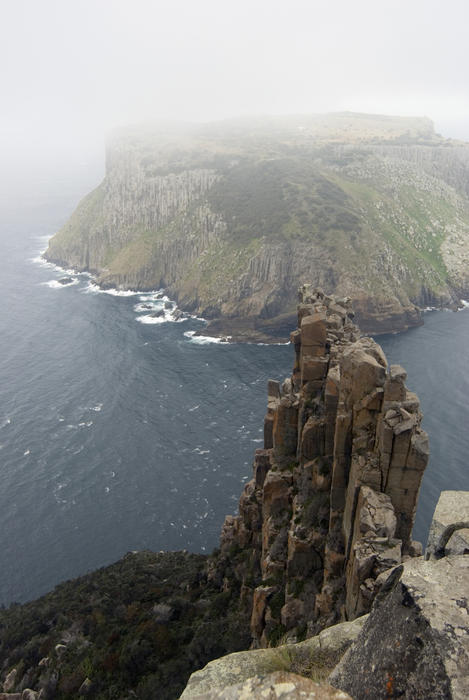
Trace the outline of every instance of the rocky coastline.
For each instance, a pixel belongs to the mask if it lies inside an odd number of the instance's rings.
[[[419,399],[405,387],[406,372],[399,366],[389,366],[379,345],[359,333],[349,299],[329,296],[304,284],[300,290],[297,330],[290,335],[295,357],[292,374],[281,384],[269,381],[263,447],[255,452],[252,479],[241,494],[238,516],[228,516],[222,528],[220,548],[208,557],[184,552],[130,553],[114,565],[62,585],[38,601],[0,611],[0,674],[4,692],[0,700],[48,700],[75,697],[177,698],[232,698],[249,691],[249,697],[263,697],[265,676],[271,687],[290,688],[285,697],[345,698],[453,698],[466,698],[469,627],[466,620],[469,540],[469,500],[466,494],[444,493],[435,514],[425,559],[420,545],[411,539],[420,482],[428,460],[428,438],[420,426]],[[455,594],[443,605],[450,569]],[[448,622],[457,631],[446,640]],[[366,649],[372,639],[373,654]],[[434,616],[435,605],[443,611]]]

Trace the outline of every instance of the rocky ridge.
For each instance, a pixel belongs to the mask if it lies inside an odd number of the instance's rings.
[[[469,146],[437,137],[429,120],[391,118],[374,115],[342,114],[265,120],[120,132],[108,143],[105,181],[84,199],[59,233],[50,242],[45,258],[60,265],[93,272],[101,285],[147,290],[164,287],[181,308],[210,320],[207,333],[232,336],[237,340],[276,340],[287,337],[295,316],[297,286],[307,280],[333,294],[352,297],[359,327],[366,333],[393,332],[421,323],[420,309],[429,306],[455,306],[469,294]]]
[[[399,366],[389,366],[379,345],[369,338],[362,338],[352,320],[350,300],[329,297],[305,284],[300,291],[297,329],[290,337],[296,353],[293,374],[281,385],[271,380],[264,429],[264,448],[255,451],[254,478],[246,486],[240,500],[239,515],[226,517],[221,536],[221,562],[227,561],[240,582],[242,595],[252,596],[251,632],[254,646],[273,646],[282,638],[297,640],[344,619],[351,620],[369,611],[387,571],[409,557],[421,554],[421,548],[411,537],[420,483],[429,455],[427,434],[420,428],[421,416],[418,399],[405,385],[406,372]]]

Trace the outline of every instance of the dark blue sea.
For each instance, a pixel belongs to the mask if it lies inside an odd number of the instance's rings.
[[[64,286],[58,282],[66,273],[42,262],[39,256],[49,238],[67,218],[81,196],[99,181],[99,168],[83,162],[77,166],[35,171],[3,187],[0,197],[0,388],[0,603],[21,602],[42,594],[59,582],[112,562],[130,550],[186,549],[205,553],[216,547],[224,514],[235,512],[242,486],[250,477],[253,451],[262,444],[262,426],[266,403],[266,383],[269,378],[281,379],[292,371],[292,347],[216,343],[194,338],[193,332],[204,327],[201,319],[174,320],[172,310],[155,294],[116,295],[98,291],[87,276],[70,273],[74,284]],[[467,310],[459,313],[437,312],[426,314],[424,327],[380,339],[391,362],[404,364],[409,374],[408,385],[420,395],[433,455],[423,485],[414,536],[425,540],[431,514],[441,489],[469,489],[469,374],[467,370],[469,339],[469,314]],[[165,316],[151,316],[160,309]]]

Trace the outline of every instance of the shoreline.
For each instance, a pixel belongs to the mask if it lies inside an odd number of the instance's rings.
[[[177,299],[167,298],[175,304],[175,310],[186,317],[198,320],[206,324],[205,329],[195,331],[191,337],[205,339],[209,342],[224,344],[232,344],[241,343],[261,345],[286,345],[290,343],[289,332],[281,332],[285,326],[291,327],[292,319],[294,314],[287,313],[271,319],[260,319],[256,317],[223,317],[208,319],[189,312],[179,305]],[[95,286],[103,293],[107,293],[114,296],[126,296],[162,293],[167,296],[168,288],[157,289],[153,288],[116,287],[100,284],[98,280],[99,271],[71,268],[63,261],[56,261],[46,257],[47,248],[39,252],[36,262],[53,266],[57,270],[68,276],[79,275],[86,275]],[[448,306],[433,306],[421,307],[414,305],[418,318],[417,322],[404,322],[399,326],[387,328],[383,328],[388,320],[393,318],[393,314],[382,318],[375,328],[368,320],[365,330],[359,327],[363,336],[377,337],[401,334],[424,324],[424,315],[429,312],[442,311],[448,311],[457,312],[469,308],[469,301],[461,297],[458,302],[454,302]],[[262,328],[270,329],[274,332],[268,332]]]

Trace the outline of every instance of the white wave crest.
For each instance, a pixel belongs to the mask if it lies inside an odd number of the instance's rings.
[[[168,296],[165,295],[163,290],[156,290],[156,291],[145,293],[140,292],[140,301],[153,301],[162,302],[171,301]]]
[[[71,282],[61,283],[60,281],[56,280],[52,280],[42,283],[41,284],[41,285],[50,287],[51,288],[56,289],[60,289],[76,285],[80,281],[76,278],[72,278]]]
[[[141,293],[141,292],[129,290],[120,290],[113,288],[107,289],[103,289],[93,282],[91,280],[84,289],[84,293],[96,293],[107,294],[112,296],[121,297],[128,297],[135,296]]]
[[[195,335],[196,331],[188,331],[184,333],[184,336],[188,338],[190,342],[200,345],[213,344],[229,344],[230,336],[226,336],[222,338],[220,338],[209,336]]]

